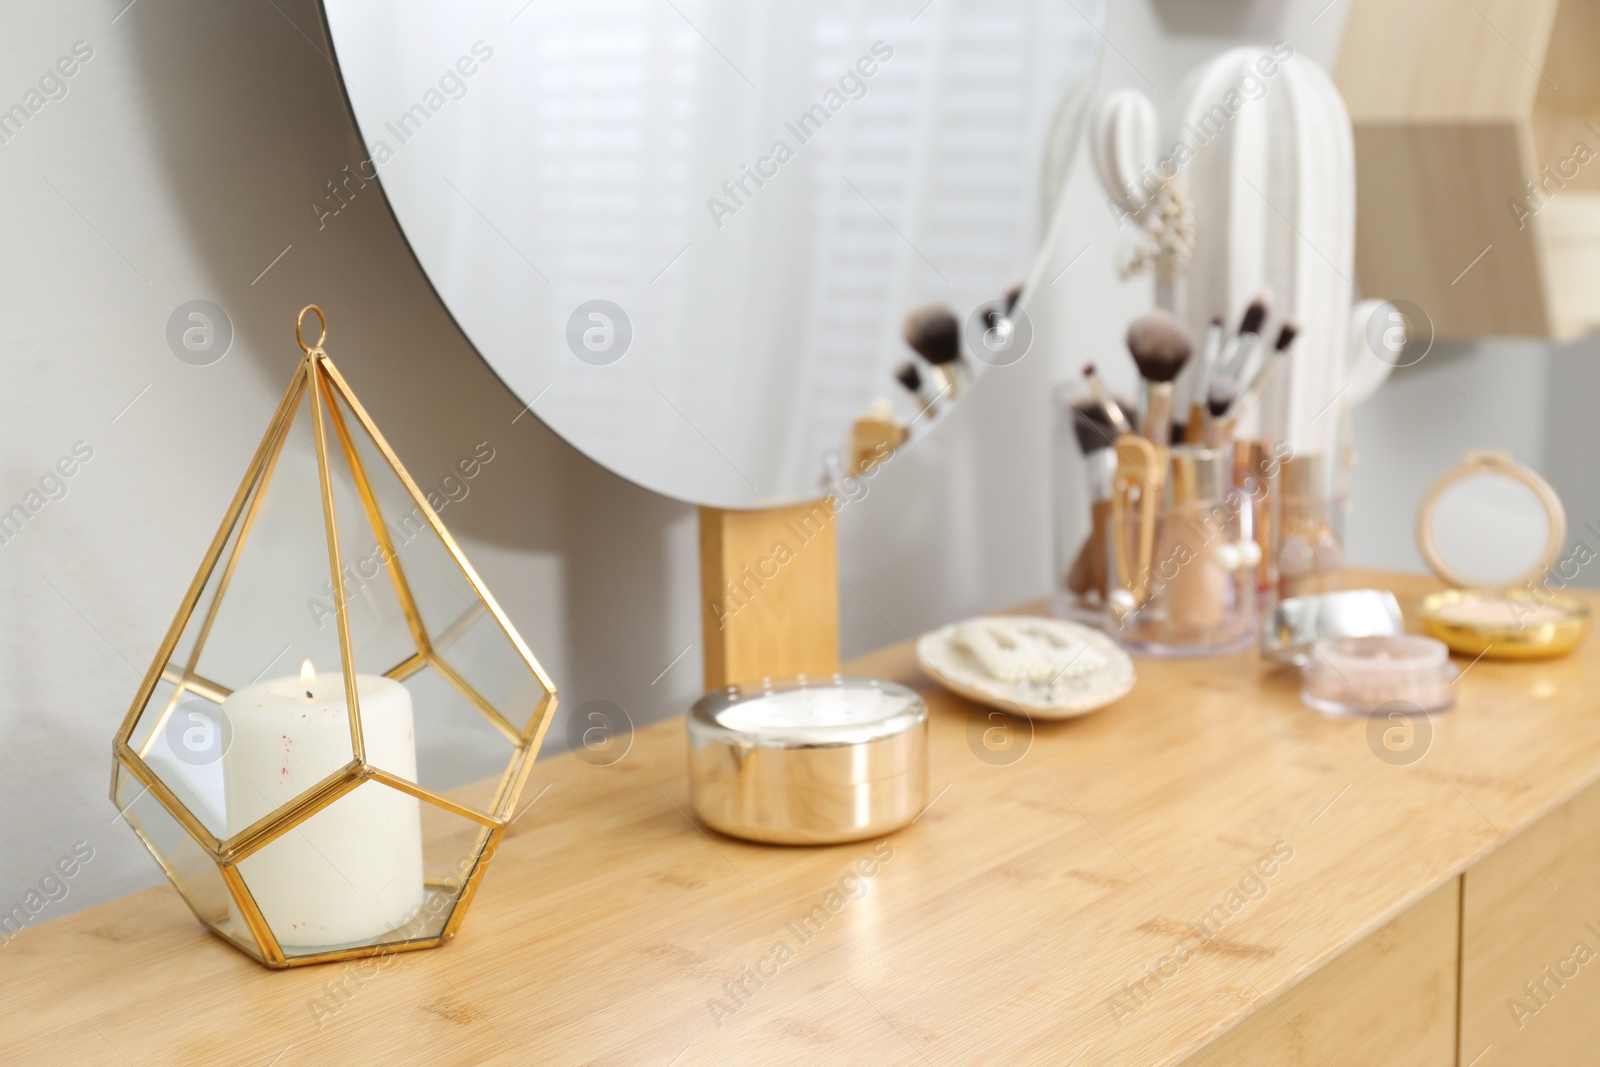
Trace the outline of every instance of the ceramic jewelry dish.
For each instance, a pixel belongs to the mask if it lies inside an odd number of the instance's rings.
[[[1031,616],[982,616],[945,626],[922,636],[915,645],[919,664],[928,676],[957,695],[1007,711],[1018,711],[1040,719],[1065,719],[1095,711],[1126,695],[1136,682],[1132,658],[1102,631],[1064,620]]]

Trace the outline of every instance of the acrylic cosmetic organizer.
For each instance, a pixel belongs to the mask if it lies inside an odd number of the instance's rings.
[[[1110,632],[1129,650],[1153,656],[1223,655],[1249,647],[1255,639],[1255,594],[1251,578],[1259,558],[1251,526],[1250,498],[1233,487],[1231,451],[1184,444],[1171,448],[1157,506],[1149,507],[1137,496],[1151,491],[1149,485],[1137,487],[1128,507],[1112,503],[1105,533]]]
[[[1278,599],[1318,594],[1342,589],[1345,563],[1344,536],[1345,497],[1335,490],[1334,462],[1326,455],[1286,455],[1277,466],[1274,526],[1267,543],[1272,546],[1270,559]]]
[[[1113,443],[1083,451],[1091,436],[1082,433],[1071,405],[1059,405],[1054,453],[1054,546],[1057,580],[1051,600],[1055,614],[1102,627],[1131,651],[1152,656],[1215,656],[1248,648],[1256,636],[1256,588],[1266,550],[1257,540],[1270,513],[1269,492],[1247,481],[1235,486],[1235,446],[1178,445],[1154,452],[1163,468],[1157,478],[1128,485],[1128,468]],[[1268,483],[1276,467],[1263,466],[1257,482]],[[1270,445],[1261,455],[1272,459]]]

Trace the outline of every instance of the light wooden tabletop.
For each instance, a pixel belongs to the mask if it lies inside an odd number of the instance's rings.
[[[25,1064],[300,1065],[341,1063],[547,1065],[872,1064],[1162,1064],[1174,1062],[1257,1009],[1600,776],[1600,645],[1591,637],[1570,658],[1544,663],[1464,662],[1457,708],[1436,717],[1427,755],[1405,767],[1375,757],[1364,720],[1325,719],[1299,705],[1293,678],[1248,655],[1221,661],[1139,662],[1140,683],[1124,701],[1078,721],[1038,725],[1024,756],[1003,766],[980,759],[984,712],[927,684],[904,644],[855,661],[851,670],[916,686],[930,701],[932,803],[915,824],[881,842],[806,849],[755,846],[702,831],[688,819],[682,721],[641,729],[626,759],[601,769],[564,755],[538,764],[524,798],[539,798],[515,823],[456,942],[368,968],[356,963],[271,973],[206,933],[166,885],[29,928],[0,951],[0,1060]],[[1186,926],[1223,902],[1230,920],[1135,1013],[1110,1000],[1187,936]],[[1371,574],[1410,605],[1432,582]],[[763,973],[735,1000],[724,983]]]

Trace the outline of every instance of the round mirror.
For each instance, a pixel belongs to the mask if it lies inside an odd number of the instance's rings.
[[[937,301],[961,318],[971,373],[1016,361],[1028,340],[1025,313],[996,327],[989,305],[1030,268],[1088,98],[1099,50],[1099,4],[1033,0],[913,0],[893,5],[753,0],[516,0],[492,10],[417,0],[324,0],[326,23],[368,158],[332,178],[319,221],[377,179],[424,271],[474,347],[535,416],[596,461],[641,485],[686,501],[724,507],[774,506],[815,497],[842,468],[853,422],[885,397],[913,439],[952,397],[929,406],[895,378],[912,354],[900,335],[903,317],[916,305]]]
[[[1545,480],[1497,452],[1471,455],[1465,465],[1450,472],[1432,487],[1419,517],[1419,541],[1425,558],[1439,575],[1457,588],[1504,590],[1536,576],[1560,555],[1565,538],[1565,517],[1559,498]]]

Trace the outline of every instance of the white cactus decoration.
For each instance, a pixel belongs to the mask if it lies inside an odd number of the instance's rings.
[[[1301,326],[1292,361],[1273,381],[1247,431],[1284,439],[1298,454],[1329,453],[1341,424],[1337,401],[1353,372],[1351,340],[1355,189],[1351,124],[1341,97],[1324,70],[1280,43],[1269,49],[1249,47],[1230,50],[1205,63],[1185,81],[1176,118],[1155,159],[1120,149],[1137,143],[1152,106],[1138,93],[1125,89],[1108,97],[1096,115],[1091,142],[1103,182],[1115,200],[1127,190],[1127,166],[1146,168],[1157,179],[1173,175],[1194,206],[1194,248],[1184,285],[1158,288],[1157,298],[1201,336],[1214,313],[1235,325],[1248,301],[1265,288],[1274,294],[1268,342],[1281,321],[1292,319]],[[1193,384],[1180,379],[1180,395],[1192,395]]]
[[[1179,171],[1193,192],[1200,221],[1187,302],[1178,313],[1197,330],[1218,310],[1233,321],[1257,291],[1271,288],[1275,321],[1290,317],[1302,327],[1293,360],[1270,386],[1258,416],[1260,432],[1286,440],[1297,453],[1327,453],[1339,426],[1338,413],[1330,411],[1346,361],[1354,245],[1354,169],[1350,123],[1341,98],[1324,71],[1303,56],[1283,59],[1260,48],[1237,48],[1215,58],[1189,77],[1176,135],[1194,151]]]
[[[1189,267],[1194,244],[1192,208],[1184,186],[1174,173],[1161,173],[1157,153],[1159,121],[1154,105],[1139,91],[1126,89],[1112,92],[1098,105],[1092,120],[1090,135],[1092,155],[1100,178],[1114,205],[1141,227],[1144,237],[1130,250],[1122,267],[1124,277],[1149,271],[1156,277],[1158,304],[1170,310],[1181,301],[1181,282]]]
[[[1092,157],[1102,184],[1113,201],[1131,215],[1137,215],[1143,208],[1148,198],[1142,187],[1142,178],[1156,166],[1159,121],[1154,104],[1138,90],[1122,89],[1108,94],[1097,106],[1091,121],[1090,133]]]

